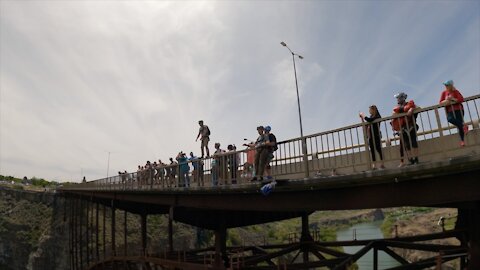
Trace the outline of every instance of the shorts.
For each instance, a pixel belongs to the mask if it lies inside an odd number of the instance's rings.
[[[274,157],[273,152],[269,152],[267,156],[266,163],[266,167],[270,169],[271,168],[270,163],[273,159]]]
[[[201,145],[202,149],[204,147],[208,147],[209,137],[205,137],[201,139]]]
[[[410,128],[410,130],[409,132],[406,128],[402,129],[402,137],[405,149],[408,150],[409,150],[412,148],[418,148],[418,143],[417,138],[416,131],[414,128]]]

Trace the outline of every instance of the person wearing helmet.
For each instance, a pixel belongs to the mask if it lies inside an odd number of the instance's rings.
[[[254,172],[253,177],[251,181],[263,180],[263,176],[266,164],[265,163],[267,159],[266,142],[265,133],[264,135],[265,130],[263,126],[257,126],[257,131],[259,135],[254,145],[256,150],[254,164]]]
[[[398,167],[402,167],[405,165],[404,160],[404,150],[411,165],[419,163],[418,156],[418,144],[416,132],[418,127],[416,123],[416,115],[414,115],[414,110],[416,106],[413,100],[407,101],[407,95],[403,91],[393,96],[397,99],[397,106],[394,107],[393,112],[393,116],[398,115],[402,115],[397,118],[394,118],[391,123],[394,131],[400,135],[400,151],[401,161]]]
[[[274,157],[274,152],[278,149],[276,137],[272,132],[271,134],[271,127],[269,126],[265,126],[265,151],[266,149],[265,171],[267,179],[271,179],[272,178],[271,173],[271,168],[270,163]]]
[[[461,93],[454,87],[454,83],[451,79],[443,83],[445,90],[441,94],[439,104],[444,105],[447,115],[447,121],[457,127],[460,138],[460,145],[461,147],[465,146],[464,137],[468,130],[468,126],[464,122],[464,109],[462,103],[464,99]]]

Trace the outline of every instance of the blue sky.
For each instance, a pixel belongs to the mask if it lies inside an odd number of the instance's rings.
[[[395,103],[393,95],[403,90],[422,107],[436,104],[443,88],[441,82],[452,78],[465,97],[480,93],[480,1],[180,1],[15,1],[1,0],[0,8],[0,174],[77,181],[84,175],[90,180],[106,176],[108,152],[110,152],[110,175],[119,170],[133,171],[147,160],[167,159],[181,150],[199,152],[199,143],[195,143],[199,119],[203,119],[212,131],[212,142],[220,142],[224,148],[229,143],[241,144],[243,138],[255,138],[257,125],[269,124],[280,140],[299,136],[298,116],[292,60],[288,50],[279,44],[282,40],[305,59],[297,61],[297,66],[304,130],[305,135],[356,123],[358,111],[367,111],[368,105],[377,104],[383,116],[389,116]]]

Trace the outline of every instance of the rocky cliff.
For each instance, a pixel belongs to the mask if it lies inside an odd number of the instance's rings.
[[[63,215],[64,217],[63,199],[57,197],[54,193],[46,192],[37,192],[9,189],[11,188],[0,187],[0,269],[28,270],[53,269],[68,269],[68,246],[68,240],[67,227],[64,222]]]

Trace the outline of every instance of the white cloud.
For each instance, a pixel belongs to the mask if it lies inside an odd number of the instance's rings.
[[[109,151],[111,173],[120,170],[134,170],[137,165],[149,160],[172,157],[180,150],[198,152],[199,144],[194,141],[198,128],[197,121],[203,118],[212,130],[212,141],[241,144],[243,137],[255,137],[255,127],[260,124],[270,124],[280,140],[299,135],[295,84],[291,55],[279,42],[284,41],[306,59],[296,61],[305,134],[337,127],[357,121],[356,113],[375,102],[387,115],[393,102],[392,95],[399,89],[405,89],[423,105],[436,103],[439,83],[447,77],[454,79],[466,95],[478,94],[480,66],[480,4],[476,2],[393,2],[363,1],[319,2],[307,1],[287,2],[159,1],[121,2],[99,1],[0,1],[0,174],[81,180],[80,170],[90,179],[105,176]]]

